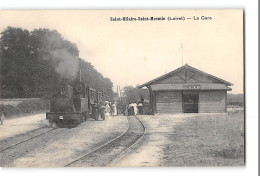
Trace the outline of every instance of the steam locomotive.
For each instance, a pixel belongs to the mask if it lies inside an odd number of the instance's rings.
[[[69,85],[61,86],[60,94],[53,96],[50,101],[50,112],[46,112],[46,119],[49,120],[50,124],[56,124],[57,126],[70,125],[77,125],[89,118],[94,118],[92,119],[98,120],[98,114],[95,108],[97,108],[98,104],[102,103],[103,101],[108,99],[108,96],[103,94],[103,93],[92,88],[88,87],[86,83],[79,81],[73,87]]]

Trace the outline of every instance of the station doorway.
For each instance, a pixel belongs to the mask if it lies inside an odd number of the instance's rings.
[[[183,113],[198,113],[198,108],[199,94],[197,93],[186,93],[184,94],[183,95]]]

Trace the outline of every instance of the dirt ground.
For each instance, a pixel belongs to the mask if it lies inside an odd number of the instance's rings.
[[[111,117],[109,121],[99,121],[89,120],[85,122],[80,124],[78,127],[69,129],[67,128],[59,128],[52,131],[40,137],[27,142],[7,151],[0,153],[0,165],[3,167],[62,167],[71,162],[94,150],[96,148],[123,134],[128,128],[128,122],[125,116],[117,116],[115,117]],[[19,124],[18,128],[22,128],[16,131],[11,130],[8,132],[14,132],[11,134],[13,135],[29,126],[27,123]],[[31,122],[31,125],[35,127],[34,122]],[[7,125],[12,123],[8,122]],[[8,126],[4,127],[8,129]]]
[[[234,114],[194,114],[162,115],[147,116],[149,115],[137,116],[145,126],[145,132],[138,142],[113,162],[111,164],[112,167],[131,166],[135,167],[144,166],[210,166],[244,166],[244,117],[243,113],[236,113]],[[4,152],[0,153],[0,167],[62,167],[99,147],[124,133],[128,128],[128,122],[125,116],[110,117],[110,121],[98,121],[90,120],[85,122],[74,128],[59,128],[11,149]],[[14,119],[6,120],[4,125],[0,127],[1,136],[0,139],[0,145],[4,145],[2,141],[10,139],[11,143],[19,142],[19,135],[24,134],[23,137],[30,134],[33,130],[41,128],[49,131],[48,123],[45,119],[45,114],[41,114]]]
[[[38,114],[30,115],[22,117],[7,119],[4,121],[4,125],[0,125],[0,140],[4,140],[4,139],[8,138],[21,134],[26,133],[35,129],[37,129],[43,127],[50,125],[49,124],[47,120],[45,120],[46,116],[45,112],[41,114]]]
[[[145,134],[139,142],[119,158],[110,165],[113,166],[131,166],[135,167],[140,166],[209,166],[244,166],[244,117],[243,113],[229,114],[189,114],[171,115],[137,116],[144,124],[146,128]]]

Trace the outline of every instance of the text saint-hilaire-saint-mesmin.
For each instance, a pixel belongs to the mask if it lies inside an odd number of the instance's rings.
[[[164,17],[110,17],[110,21],[163,21],[167,19]]]

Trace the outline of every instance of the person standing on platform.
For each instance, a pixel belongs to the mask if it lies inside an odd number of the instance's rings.
[[[105,111],[105,118],[106,120],[110,120],[110,115],[111,109],[108,102],[106,102]]]
[[[105,103],[102,103],[102,104],[99,109],[99,112],[102,120],[105,120],[105,112],[106,108]]]
[[[1,117],[1,125],[3,125],[5,120],[5,116],[3,111]]]
[[[99,112],[99,104],[98,106],[97,101],[94,101],[94,104],[92,106],[92,118],[96,120],[98,120]]]
[[[128,116],[130,115],[130,102],[127,107],[127,114],[124,114]]]
[[[128,116],[132,116],[133,114],[133,103],[129,103],[128,110]]]
[[[137,103],[135,101],[133,104],[134,111],[134,115],[137,115],[138,114]]]
[[[140,98],[140,101],[143,105],[144,103],[144,99],[142,95]]]
[[[122,101],[119,101],[116,105],[117,105],[117,114],[120,115],[125,112],[123,112],[124,106],[123,104]]]
[[[133,101],[130,105],[130,115],[133,116],[134,114],[134,105]]]
[[[143,105],[141,101],[138,103],[138,108],[139,114],[141,114],[142,116],[143,112]]]
[[[113,114],[113,116],[116,116],[117,114],[117,106],[115,102],[112,104]]]
[[[110,116],[114,115],[113,114],[112,102],[109,102],[110,112]]]

